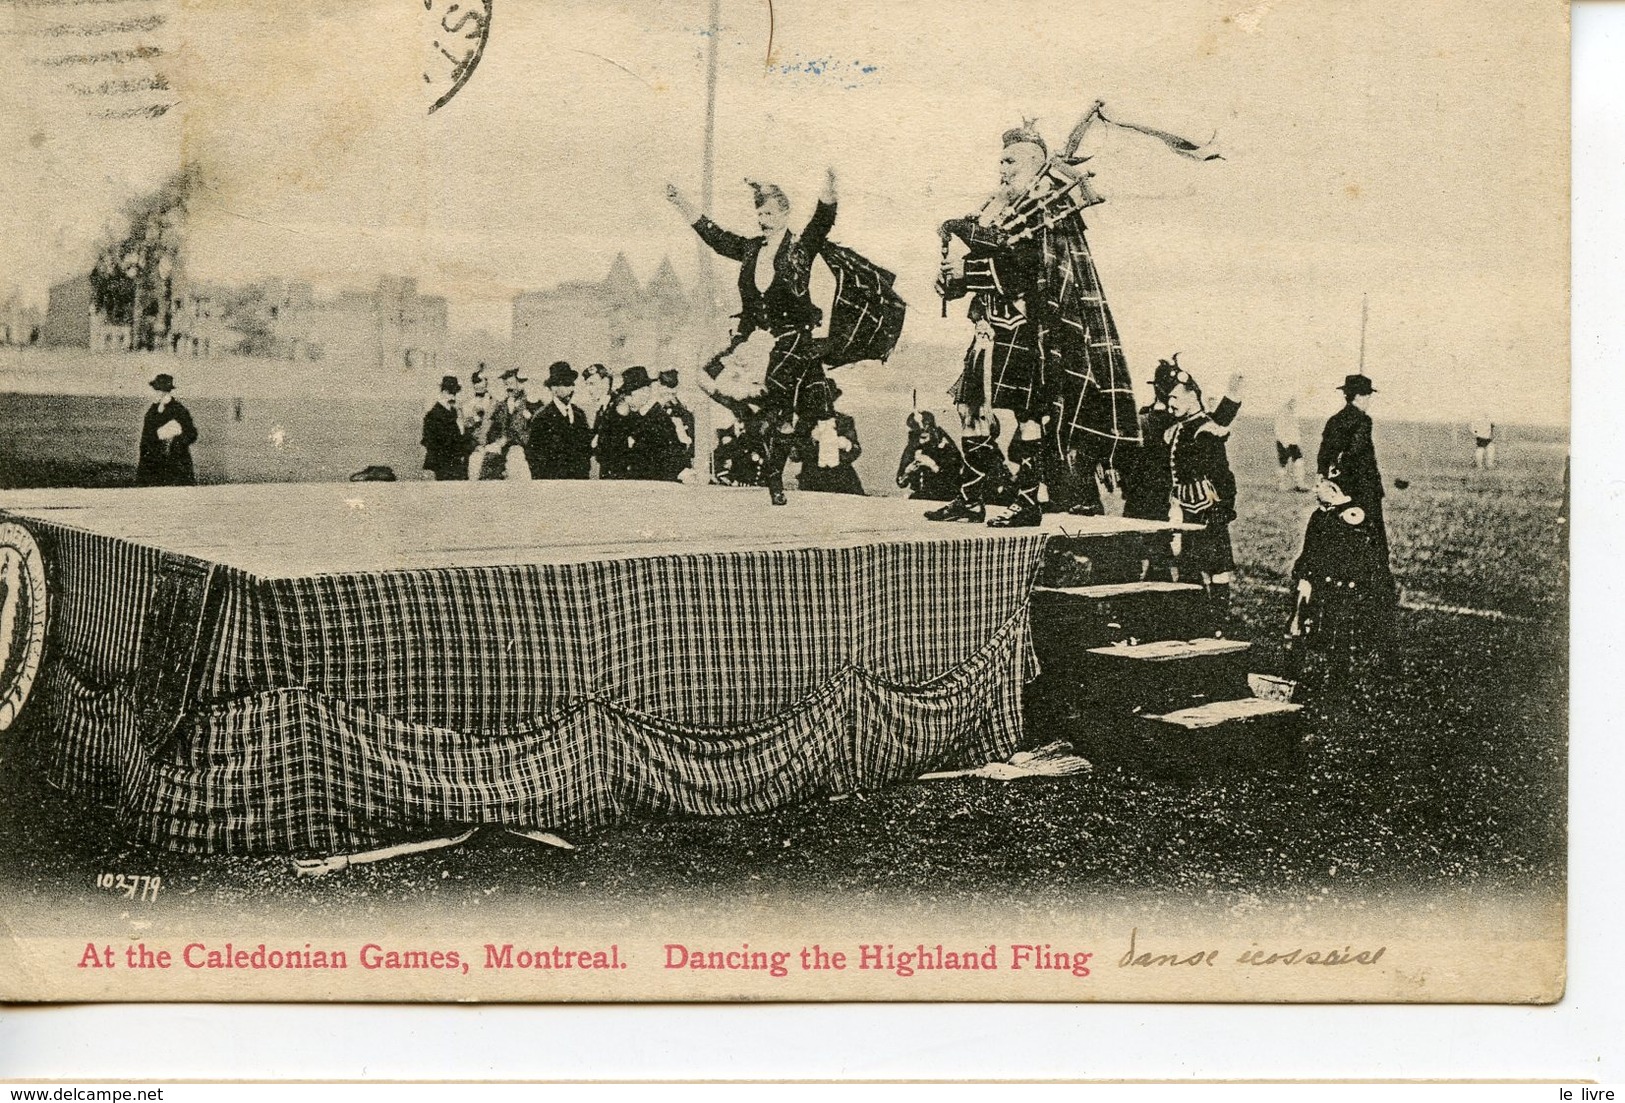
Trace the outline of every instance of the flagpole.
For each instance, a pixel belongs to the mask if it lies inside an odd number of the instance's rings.
[[[1360,376],[1365,376],[1366,344],[1366,337],[1368,313],[1368,302],[1366,293],[1362,293],[1362,304],[1359,359],[1359,372]]]
[[[700,193],[702,214],[710,215],[713,206],[717,83],[719,46],[721,27],[721,0],[709,0],[706,64],[706,93],[702,148]],[[713,323],[716,316],[716,302],[711,250],[700,240],[696,240],[696,275],[691,317],[695,363],[702,362],[708,342],[714,340]],[[696,412],[695,467],[704,474],[704,482],[710,483],[715,475],[715,446],[717,439],[718,405],[708,399],[699,403]]]
[[[709,7],[705,113],[701,173],[701,211],[706,214],[711,214],[714,197],[714,163],[716,116],[716,99],[721,13],[721,0],[710,0]],[[710,249],[702,242],[697,242],[697,288],[702,315],[707,321],[713,316],[715,304]]]

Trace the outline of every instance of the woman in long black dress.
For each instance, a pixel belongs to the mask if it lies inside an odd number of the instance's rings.
[[[789,201],[777,185],[752,182],[759,233],[748,237],[725,230],[696,208],[672,185],[666,194],[707,245],[719,255],[740,263],[739,288],[741,304],[738,327],[726,355],[760,330],[773,337],[761,396],[750,401],[752,419],[762,424],[771,445],[763,476],[775,504],[784,504],[782,475],[799,423],[809,422],[827,408],[829,383],[822,360],[823,349],[813,334],[824,318],[821,309],[810,300],[809,285],[813,261],[823,249],[835,221],[837,201],[835,172],[831,168],[826,175],[826,186],[811,218],[799,237],[788,230]]]

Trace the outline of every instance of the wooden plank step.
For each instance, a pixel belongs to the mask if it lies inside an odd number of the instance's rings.
[[[1060,587],[1034,586],[1034,593],[1057,594],[1080,599],[1099,600],[1128,595],[1186,593],[1202,591],[1202,586],[1197,583],[1181,583],[1162,581],[1135,581],[1129,582]]]
[[[1086,649],[1092,654],[1129,660],[1160,663],[1244,652],[1252,647],[1250,642],[1216,637],[1207,637],[1188,640],[1170,639],[1133,644],[1121,643]]]
[[[1197,531],[1204,526],[1189,523],[1126,518],[1118,516],[1100,516],[1086,517],[1063,513],[1045,515],[1043,528],[1045,532],[1053,532],[1057,538],[1097,539],[1133,535],[1145,535]]]
[[[1301,705],[1250,697],[1232,700],[1211,702],[1201,705],[1147,718],[1192,730],[1209,728],[1237,720],[1248,720],[1261,717],[1296,713],[1302,709]]]

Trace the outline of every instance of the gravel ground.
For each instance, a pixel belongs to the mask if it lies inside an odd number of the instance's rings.
[[[69,902],[94,898],[97,873],[126,871],[162,875],[166,904],[179,912],[238,913],[277,898],[335,916],[408,901],[460,910],[500,900],[638,901],[790,894],[1042,907],[1068,899],[1159,893],[1235,905],[1273,892],[1362,902],[1427,889],[1545,894],[1563,884],[1566,833],[1567,565],[1560,491],[1565,443],[1556,436],[1504,444],[1502,470],[1471,473],[1447,430],[1420,431],[1380,442],[1386,474],[1410,484],[1389,498],[1389,526],[1407,602],[1389,672],[1368,692],[1325,703],[1301,748],[1264,764],[1165,773],[1104,759],[1087,775],[1004,784],[975,779],[909,784],[754,816],[633,822],[574,834],[570,853],[487,832],[463,847],[301,881],[278,859],[202,858],[132,850],[121,842],[108,813],[70,800],[41,784],[26,725],[0,745],[0,881],[16,894]],[[1253,669],[1279,669],[1285,580],[1310,499],[1275,489],[1267,429],[1253,425],[1231,447],[1244,490],[1235,536],[1243,577],[1236,594],[1237,635],[1255,640]],[[1068,737],[1064,721],[1028,734],[1034,744]]]

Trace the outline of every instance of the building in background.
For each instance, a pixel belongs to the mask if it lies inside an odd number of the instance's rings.
[[[189,281],[176,265],[164,278],[163,299],[115,321],[99,308],[94,274],[81,274],[52,286],[43,322],[33,326],[44,344],[109,353],[128,351],[132,346],[185,358],[231,356],[298,363],[323,362],[349,377],[391,379],[406,375],[434,380],[449,361],[448,302],[445,297],[420,294],[415,278],[385,275],[369,290],[348,289],[331,296],[318,296],[308,282],[270,279],[239,285]],[[8,305],[0,313],[0,326],[22,333],[29,315]],[[5,328],[0,328],[0,344],[9,339]]]
[[[640,284],[624,254],[617,255],[603,281],[569,281],[547,290],[522,293],[513,300],[513,356],[533,371],[557,359],[579,364],[602,362],[616,371],[636,363],[654,368],[687,366],[694,323],[689,297],[668,258],[663,261],[646,287]]]
[[[369,292],[349,288],[330,298],[317,297],[308,283],[267,280],[241,291],[225,311],[225,319],[241,335],[234,351],[246,355],[297,361],[323,361],[358,371],[436,373],[447,346],[448,302],[444,297],[419,295],[415,278],[384,275]]]
[[[43,317],[38,309],[23,303],[20,293],[14,289],[0,306],[0,345],[25,346],[37,343],[43,336]]]
[[[49,346],[89,349],[104,352],[125,351],[129,349],[132,336],[128,322],[114,323],[95,308],[91,277],[87,272],[50,286],[47,307],[41,333],[42,343]]]

